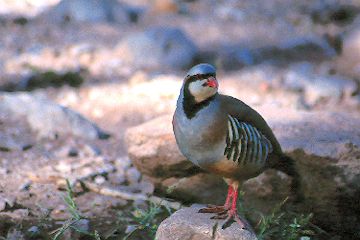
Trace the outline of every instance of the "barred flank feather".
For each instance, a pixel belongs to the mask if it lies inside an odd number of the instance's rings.
[[[224,154],[228,159],[233,161],[240,165],[255,164],[259,166],[265,165],[269,154],[273,151],[273,148],[271,142],[255,127],[248,123],[242,122],[228,114],[228,129],[226,139],[226,146]]]

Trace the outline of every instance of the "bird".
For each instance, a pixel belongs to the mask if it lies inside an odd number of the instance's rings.
[[[291,190],[300,200],[300,178],[293,159],[284,154],[278,140],[264,118],[255,110],[239,99],[218,93],[219,85],[217,80],[215,67],[207,63],[202,63],[192,67],[187,73],[184,79],[177,102],[172,122],[176,142],[181,153],[190,161],[205,171],[223,177],[228,186],[228,191],[224,205],[219,206],[213,205],[200,209],[198,213],[214,213],[213,219],[225,219],[222,229],[236,221],[242,229],[248,225],[239,216],[237,212],[238,190],[243,182],[260,174],[267,169],[271,168],[279,170],[292,177]]]

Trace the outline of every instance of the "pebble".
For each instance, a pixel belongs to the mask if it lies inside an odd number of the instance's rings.
[[[126,178],[124,172],[123,173],[119,173],[118,170],[115,174],[111,174],[108,176],[109,180],[110,183],[114,185],[118,185],[123,184],[126,180]]]
[[[23,236],[22,232],[19,231],[15,229],[13,230],[8,232],[7,237],[6,235],[6,240],[25,240],[24,235]]]
[[[141,173],[134,167],[130,167],[132,168],[127,169],[126,173],[126,177],[128,181],[130,184],[134,184],[138,183],[141,177]]]
[[[33,237],[39,234],[40,232],[40,228],[37,226],[32,226],[26,231]]]
[[[30,181],[28,181],[26,182],[21,185],[20,184],[19,190],[22,191],[29,191],[31,187],[32,182]]]
[[[77,221],[73,224],[73,226],[74,228],[83,232],[89,232],[90,228],[90,221],[87,219],[81,219]]]
[[[94,182],[99,185],[101,185],[106,182],[106,181],[105,177],[104,177],[100,175],[99,175],[95,177]]]

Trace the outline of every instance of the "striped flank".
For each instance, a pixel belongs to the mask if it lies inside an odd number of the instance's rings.
[[[225,149],[224,154],[228,159],[233,161],[241,165],[245,165],[249,163],[260,165],[264,165],[268,156],[272,151],[272,146],[269,140],[256,128],[249,124],[244,122],[240,122],[235,118],[229,115],[228,116],[228,129],[226,139],[226,145]]]

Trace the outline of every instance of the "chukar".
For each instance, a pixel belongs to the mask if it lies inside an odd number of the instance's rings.
[[[274,168],[293,176],[292,185],[292,190],[297,191],[299,184],[299,177],[294,167],[294,161],[283,154],[281,147],[269,126],[259,113],[238,99],[218,93],[218,85],[215,68],[209,64],[200,64],[191,68],[184,80],[177,103],[177,107],[173,117],[173,128],[178,146],[183,155],[197,166],[211,173],[222,176],[229,186],[225,204],[221,206],[209,206],[198,211],[204,213],[218,213],[214,218],[226,219],[223,227],[233,220],[239,223],[241,227],[245,226],[239,217],[236,208],[239,184],[258,175],[268,168]]]

